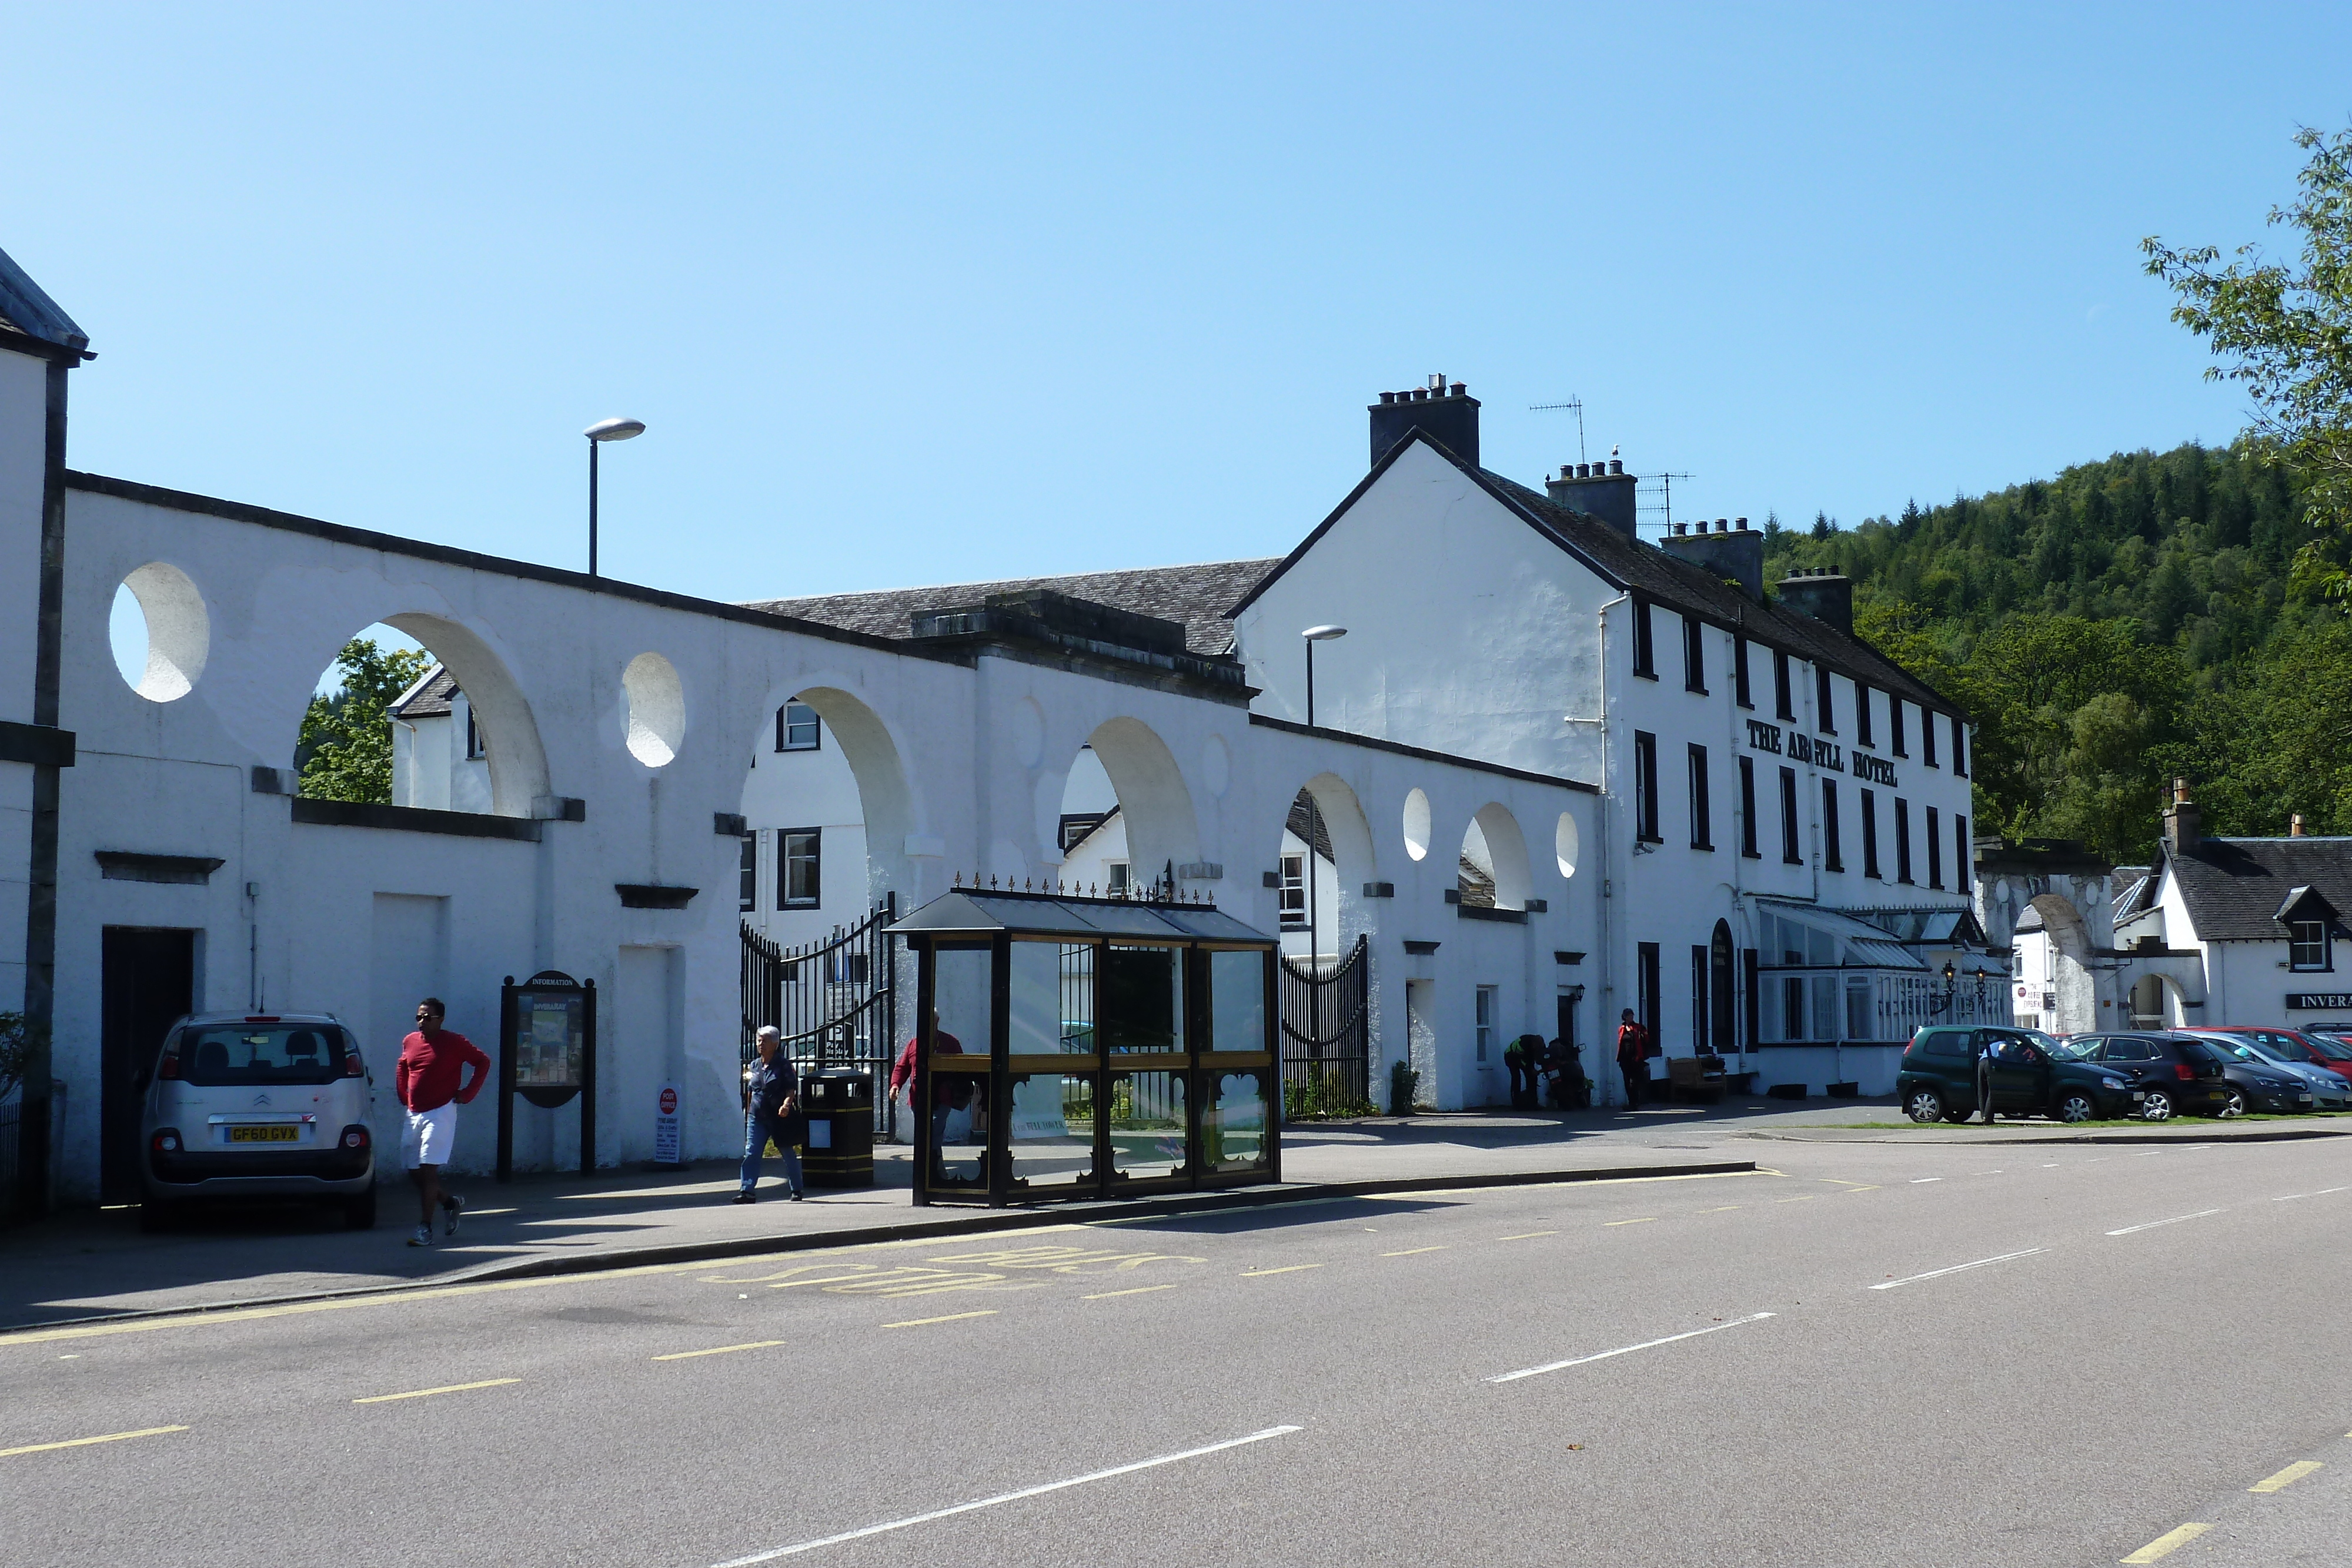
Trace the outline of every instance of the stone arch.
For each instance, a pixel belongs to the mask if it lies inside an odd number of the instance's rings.
[[[2063,894],[2047,891],[2032,897],[2029,906],[2041,915],[2053,953],[2053,972],[2049,986],[2056,999],[2050,1028],[2056,1033],[2073,1033],[2099,1029],[2105,1021],[2099,1018],[2096,976],[2093,968],[2094,948],[2090,928],[2081,911]]]
[[[887,722],[866,701],[837,686],[815,685],[782,693],[765,706],[761,721],[763,729],[772,723],[773,711],[788,701],[801,701],[814,710],[837,742],[856,782],[865,823],[869,900],[894,890],[914,894],[904,872],[908,839],[917,832],[914,799],[901,752]]]
[[[1358,935],[1375,925],[1371,907],[1358,891],[1376,878],[1376,853],[1370,821],[1353,788],[1337,774],[1327,771],[1309,779],[1285,804],[1287,809],[1277,841],[1284,854],[1291,854],[1293,838],[1306,845],[1311,830],[1329,853],[1308,855],[1307,864],[1310,941],[1294,956],[1344,956]],[[1294,947],[1299,927],[1286,923],[1285,949]]]
[[[458,622],[425,612],[404,612],[379,617],[381,622],[412,637],[447,669],[477,715],[487,753],[492,796],[491,815],[530,818],[549,809],[552,797],[546,753],[530,702],[503,661],[481,636]]]
[[[1505,910],[1525,910],[1533,889],[1526,840],[1514,815],[1502,804],[1491,801],[1479,808],[1464,831],[1462,859],[1491,879],[1493,907]]]
[[[1198,820],[1191,793],[1171,750],[1156,732],[1137,718],[1122,716],[1104,721],[1087,738],[1109,778],[1124,820],[1132,878],[1147,884],[1165,875],[1169,867],[1181,868],[1200,861]]]

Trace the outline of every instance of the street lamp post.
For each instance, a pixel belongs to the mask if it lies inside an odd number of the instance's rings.
[[[1314,674],[1314,649],[1317,643],[1337,640],[1347,635],[1347,628],[1336,625],[1319,625],[1307,630],[1302,633],[1307,644],[1306,657],[1307,661],[1306,710],[1307,725],[1311,727],[1315,725]]]
[[[646,427],[643,422],[632,418],[616,417],[605,419],[591,425],[583,433],[589,443],[588,576],[598,576],[598,452],[602,444],[608,442],[630,439],[643,433]]]
[[[1309,816],[1308,833],[1303,858],[1309,919],[1308,970],[1315,979],[1309,989],[1311,1054],[1319,1068],[1323,1044],[1319,1031],[1321,978],[1319,932],[1319,870],[1318,866],[1317,841],[1319,837],[1319,808],[1310,789],[1308,793]],[[1306,671],[1307,724],[1311,729],[1315,724],[1314,678],[1314,649],[1318,643],[1336,640],[1348,634],[1346,627],[1327,624],[1307,628],[1302,634],[1306,643]]]

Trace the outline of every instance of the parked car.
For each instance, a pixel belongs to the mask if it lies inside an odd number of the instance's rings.
[[[2227,1052],[2248,1053],[2273,1070],[2300,1079],[2311,1092],[2311,1109],[2337,1112],[2352,1107],[2352,1079],[2334,1071],[2303,1041],[2279,1030],[2201,1029],[2181,1030],[2208,1040]]]
[[[2242,1092],[2230,1083],[2220,1051],[2193,1037],[2171,1031],[2074,1035],[2068,1041],[2084,1058],[2126,1077],[2140,1095],[2140,1113],[2148,1121],[2163,1121],[2183,1112],[2213,1115],[2237,1113],[2229,1107],[2242,1109]]]
[[[2315,1065],[2322,1066],[2352,1081],[2352,1026],[2315,1025],[2297,1030],[2266,1029],[2252,1031],[2260,1044],[2277,1039],[2294,1042],[2309,1052]]]
[[[2009,1044],[2011,1054],[1996,1060],[1991,1076],[1995,1113],[2045,1114],[2067,1123],[2117,1118],[2137,1113],[2141,1094],[2126,1074],[2088,1064],[2066,1043],[2035,1030],[1931,1027],[1918,1030],[1900,1062],[1897,1097],[1914,1122],[1964,1121],[1978,1111],[1978,1061],[1995,1039]]]
[[[368,1228],[375,1221],[376,1188],[370,1126],[371,1081],[357,1042],[331,1014],[239,1015],[213,1013],[185,1017],[167,1034],[144,1097],[142,1124],[143,1226],[159,1229],[190,1203],[244,1198],[310,1198],[338,1206],[351,1228]]]
[[[2239,1098],[2219,1113],[2226,1118],[2252,1111],[2283,1113],[2311,1111],[2316,1104],[2316,1095],[2301,1072],[2260,1053],[2250,1040],[2230,1033],[2181,1030],[2222,1057],[2224,1077]]]

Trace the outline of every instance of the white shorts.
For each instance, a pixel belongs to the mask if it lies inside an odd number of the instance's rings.
[[[452,1102],[426,1112],[408,1112],[402,1144],[403,1169],[414,1170],[424,1165],[441,1166],[448,1164],[457,1127],[457,1103]]]

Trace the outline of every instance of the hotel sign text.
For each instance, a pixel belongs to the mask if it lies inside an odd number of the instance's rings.
[[[1785,735],[1780,726],[1751,719],[1746,721],[1750,747],[1832,771],[1847,771],[1859,779],[1888,787],[1896,787],[1896,773],[1891,760],[1858,752],[1848,758],[1839,743],[1792,730]]]

